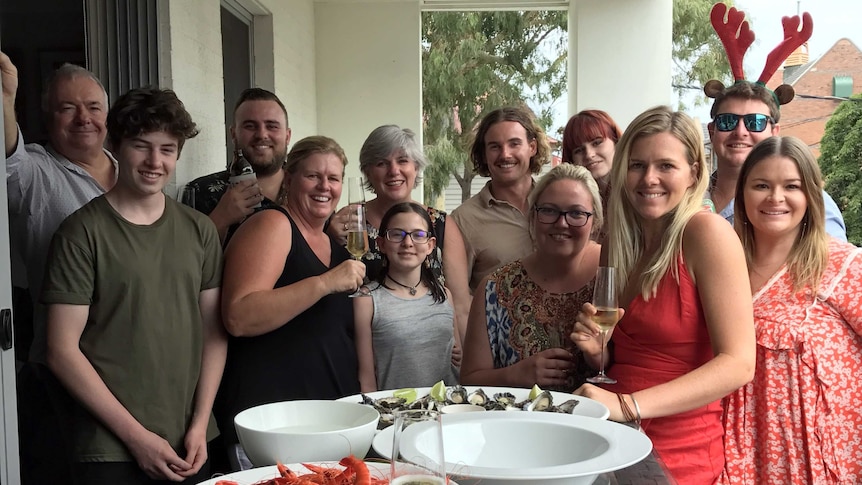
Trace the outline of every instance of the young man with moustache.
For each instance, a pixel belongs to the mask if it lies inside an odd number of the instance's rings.
[[[481,280],[501,265],[522,257],[532,252],[532,243],[528,229],[527,198],[534,184],[532,175],[540,172],[542,166],[550,160],[550,149],[545,135],[532,113],[527,108],[505,107],[489,113],[480,122],[471,152],[475,172],[491,179],[481,191],[453,211],[451,215],[461,229],[467,251],[468,272],[471,291],[475,289]]]
[[[756,144],[768,138],[779,134],[780,108],[771,91],[761,84],[744,81],[732,85],[716,96],[710,114],[713,120],[707,125],[718,167],[711,177],[707,198],[711,199],[717,212],[732,224],[734,215],[734,196],[741,168],[745,160]],[[827,233],[839,240],[846,241],[846,227],[839,208],[829,194],[823,191]]]
[[[119,162],[119,179],[113,189],[89,202],[62,223],[52,241],[41,301],[48,306],[48,366],[73,398],[67,405],[74,451],[74,476],[79,484],[149,484],[188,480],[192,484],[208,478],[207,441],[217,432],[210,412],[223,371],[228,340],[221,322],[219,308],[222,256],[217,230],[210,219],[162,193],[173,174],[184,143],[199,132],[175,92],[153,88],[132,89],[117,100],[107,117],[108,141]]]
[[[286,108],[276,94],[261,88],[248,88],[241,93],[234,110],[234,121],[230,129],[234,146],[242,152],[251,165],[257,177],[257,182],[243,181],[232,188],[228,182],[229,176],[227,170],[207,175],[190,182],[187,186],[195,189],[194,207],[210,217],[216,225],[222,242],[244,218],[253,213],[258,204],[266,206],[274,204],[283,180],[282,169],[291,135]]]
[[[0,52],[6,164],[6,178],[10,223],[10,241],[13,252],[19,254],[23,260],[32,302],[37,302],[40,294],[49,244],[56,229],[65,218],[86,203],[113,187],[117,176],[116,160],[103,147],[106,135],[105,122],[108,109],[108,97],[101,83],[95,75],[80,66],[64,64],[49,78],[42,99],[42,106],[48,130],[49,145],[25,144],[15,116],[15,102],[19,83],[17,68],[6,54]],[[28,360],[43,363],[45,356],[45,309],[34,304],[33,341]],[[16,332],[25,330],[17,327]]]

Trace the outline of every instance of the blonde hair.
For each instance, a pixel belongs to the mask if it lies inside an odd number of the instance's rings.
[[[566,163],[562,163],[551,170],[539,179],[528,197],[529,217],[529,230],[531,238],[535,243],[535,230],[534,226],[536,214],[536,207],[537,201],[541,195],[552,183],[562,180],[572,180],[580,182],[585,186],[590,195],[592,202],[592,223],[591,236],[598,234],[604,223],[600,193],[596,182],[589,171],[584,167]]]
[[[637,117],[625,131],[616,147],[611,175],[611,186],[609,219],[613,221],[609,233],[609,263],[618,269],[617,290],[622,295],[630,278],[635,277],[640,279],[640,293],[646,301],[654,295],[661,279],[670,269],[677,282],[679,278],[676,261],[681,253],[684,229],[691,218],[702,209],[703,203],[702,199],[708,185],[709,174],[706,166],[701,128],[692,118],[681,112],[675,112],[667,106],[660,106],[648,110]],[[642,275],[633,275],[632,271],[643,255],[645,243],[643,232],[643,220],[626,193],[626,181],[633,144],[646,137],[668,132],[684,145],[695,183],[688,189],[677,207],[663,217],[669,220],[658,251],[648,256]]]
[[[748,177],[755,166],[763,160],[775,156],[787,158],[795,163],[800,173],[802,191],[807,201],[807,209],[803,217],[798,235],[786,260],[788,270],[793,280],[793,291],[798,291],[808,285],[815,292],[828,262],[828,238],[825,228],[825,210],[822,189],[822,176],[818,165],[806,144],[796,137],[787,136],[783,137],[775,136],[761,142],[750,152],[741,169],[738,181],[734,206],[735,221],[734,226],[742,242],[747,264],[751,268],[756,244],[754,229],[749,221],[745,206],[744,193]]]

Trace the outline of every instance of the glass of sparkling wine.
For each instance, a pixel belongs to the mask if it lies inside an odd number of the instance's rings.
[[[398,411],[394,412],[393,439],[390,480],[390,485],[446,485],[447,481],[445,470],[441,414],[437,411],[424,409]]]
[[[604,356],[607,343],[607,334],[616,324],[618,320],[618,306],[615,282],[615,268],[602,266],[598,268],[594,289],[593,304],[596,308],[596,313],[590,317],[600,328],[601,348],[601,356],[600,371],[598,375],[588,378],[587,381],[591,383],[600,383],[613,384],[618,381],[605,375],[605,361]]]
[[[365,198],[361,177],[350,177],[348,180],[348,205],[347,240],[347,250],[357,261],[361,261],[362,257],[369,251],[369,242],[366,224],[365,209]],[[349,295],[351,297],[366,296],[370,294],[367,288],[363,285],[353,293]]]

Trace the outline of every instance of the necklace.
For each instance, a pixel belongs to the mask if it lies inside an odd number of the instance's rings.
[[[388,280],[389,279],[394,283],[408,290],[411,296],[415,296],[417,292],[417,288],[421,282],[421,276],[419,282],[412,286],[409,286],[401,283],[395,280],[389,275],[387,275]]]

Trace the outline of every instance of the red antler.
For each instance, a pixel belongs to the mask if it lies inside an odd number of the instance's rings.
[[[716,3],[713,7],[710,14],[711,22],[725,49],[735,82],[745,78],[743,70],[743,58],[746,51],[754,41],[754,33],[750,29],[748,22],[744,20],[745,14],[734,7],[729,8],[723,3]],[[725,13],[727,14],[727,22],[724,21]]]
[[[787,17],[783,17],[782,21],[784,32],[784,38],[780,44],[774,49],[769,54],[763,71],[758,80],[759,83],[765,84],[776,71],[780,65],[794,50],[802,45],[811,37],[813,30],[813,21],[811,16],[808,12],[804,12],[802,16],[802,27],[801,31],[799,30],[800,20],[800,16]]]

